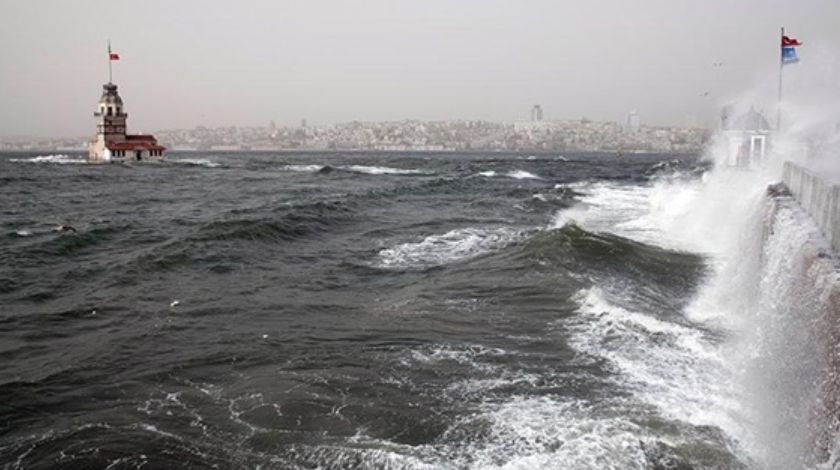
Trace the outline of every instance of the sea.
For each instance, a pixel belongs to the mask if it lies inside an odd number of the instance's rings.
[[[745,304],[759,289],[780,287],[758,274],[758,261],[785,257],[806,243],[822,243],[790,206],[784,240],[762,252],[767,182],[744,172],[721,173],[707,156],[646,154],[175,152],[163,163],[87,164],[82,154],[0,153],[0,468],[393,469],[708,469],[833,468],[830,454],[814,455],[803,436],[814,427],[790,414],[813,387],[803,386],[783,395],[779,376],[800,384],[803,374],[787,376],[759,324],[785,328],[781,313]]]

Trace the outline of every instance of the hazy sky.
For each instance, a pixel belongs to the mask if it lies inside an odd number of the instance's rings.
[[[238,1],[0,0],[0,135],[81,136],[94,132],[93,111],[107,77],[106,43],[109,37],[122,60],[114,63],[114,77],[125,102],[131,131],[226,125],[297,125],[303,117],[314,125],[353,120],[446,119],[512,120],[526,118],[533,103],[542,104],[546,119],[587,118],[622,121],[629,110],[637,109],[644,124],[681,124],[712,117],[721,101],[778,70],[779,26],[806,43],[799,52],[803,60],[792,73],[804,73],[817,56],[837,56],[840,52],[840,0],[516,0],[343,0],[327,1],[246,0]]]

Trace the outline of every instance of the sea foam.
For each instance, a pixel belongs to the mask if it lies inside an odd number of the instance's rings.
[[[430,235],[420,241],[404,243],[380,251],[377,265],[382,268],[411,269],[421,269],[459,261],[475,257],[493,250],[502,248],[522,238],[524,232],[509,227],[491,228],[468,228],[452,230],[443,234]]]

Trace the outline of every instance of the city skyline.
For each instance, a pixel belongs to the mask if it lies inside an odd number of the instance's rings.
[[[551,121],[542,120],[535,116],[533,120],[511,123],[484,121],[416,121],[352,122],[323,126],[278,127],[271,122],[268,126],[228,127],[159,130],[154,133],[169,150],[178,151],[210,150],[215,151],[249,150],[266,151],[423,151],[446,152],[481,151],[526,152],[666,152],[687,153],[700,151],[709,136],[709,130],[698,128],[656,127],[581,119],[577,120]],[[86,137],[43,139],[0,139],[0,151],[81,151],[87,146]]]
[[[76,6],[55,1],[0,2],[0,12],[13,20],[0,34],[0,103],[0,136],[71,136],[92,134],[94,105],[107,75],[107,39],[122,59],[114,64],[114,81],[121,87],[134,131],[231,126],[256,126],[272,121],[293,127],[303,119],[320,126],[350,121],[451,120],[525,121],[536,102],[547,120],[587,119],[622,122],[631,110],[637,111],[643,125],[712,125],[720,105],[776,73],[778,29],[782,24],[807,43],[809,58],[832,57],[831,49],[840,39],[832,20],[840,16],[840,6],[823,0],[794,5],[779,1],[681,3],[651,0],[630,11],[616,0],[589,4],[537,2],[516,5],[503,1],[418,4],[372,0],[347,5],[336,2],[251,2],[247,6],[213,3],[151,1],[141,9],[99,0]],[[826,67],[827,61],[807,60],[789,72],[789,82],[817,67]],[[758,107],[770,108],[772,103],[764,99]],[[78,28],[88,22],[102,27]]]

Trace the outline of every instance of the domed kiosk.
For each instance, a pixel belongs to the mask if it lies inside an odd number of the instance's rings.
[[[757,168],[762,165],[769,149],[772,130],[768,121],[762,114],[751,107],[748,111],[730,122],[728,118],[728,109],[725,109],[721,117],[721,129],[727,141],[727,165],[742,168]]]

